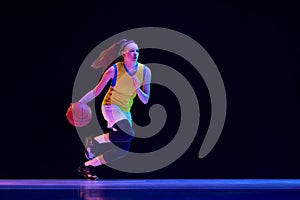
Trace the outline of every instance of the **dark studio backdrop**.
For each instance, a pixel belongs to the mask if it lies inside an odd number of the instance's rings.
[[[187,77],[196,93],[201,111],[201,120],[196,138],[190,147],[180,158],[170,165],[158,171],[134,174],[122,172],[103,166],[96,169],[99,177],[108,179],[131,178],[151,179],[159,178],[300,178],[299,93],[299,18],[298,9],[295,2],[283,1],[201,1],[196,4],[188,1],[142,1],[135,3],[129,1],[117,2],[86,1],[72,2],[61,1],[25,2],[11,2],[1,6],[1,98],[2,106],[1,157],[0,179],[76,179],[81,177],[76,170],[78,165],[84,162],[83,146],[76,130],[66,120],[65,113],[72,99],[72,89],[79,68],[86,56],[100,43],[111,36],[130,29],[142,27],[160,27],[172,29],[187,35],[197,41],[209,54],[216,64],[222,76],[225,86],[227,98],[227,112],[225,124],[220,138],[213,150],[203,159],[198,159],[198,153],[209,124],[210,114],[210,99],[205,83],[202,78],[194,73],[192,66],[180,57],[167,51],[151,49],[140,49],[140,63],[160,63],[171,66]],[[162,131],[151,138],[132,141],[132,150],[139,152],[147,152],[163,147],[175,136],[180,120],[180,110],[174,94],[166,88],[152,85],[150,104],[143,106],[137,99],[132,111],[138,124],[143,125],[150,123],[148,115],[141,117],[141,113],[147,113],[150,106],[157,103],[164,106],[168,115],[167,122]],[[100,105],[101,95],[96,100],[96,105]],[[96,115],[102,121],[100,112]]]

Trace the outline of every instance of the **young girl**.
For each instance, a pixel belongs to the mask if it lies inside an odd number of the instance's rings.
[[[123,57],[123,61],[117,62],[108,68],[104,73],[101,79],[94,89],[90,91],[79,100],[78,102],[87,103],[97,97],[111,79],[111,85],[102,102],[101,110],[104,118],[107,122],[107,127],[113,130],[111,132],[99,135],[93,138],[90,137],[86,138],[85,152],[86,156],[89,160],[79,167],[78,171],[88,179],[92,180],[99,179],[91,173],[89,166],[95,167],[100,165],[105,164],[124,157],[129,151],[131,140],[136,136],[132,127],[131,109],[133,101],[136,96],[145,104],[148,102],[150,95],[150,90],[151,72],[148,67],[138,62],[139,50],[138,45],[132,40],[127,41],[123,39],[100,54],[99,58],[92,64],[92,67],[99,68],[104,57],[110,57],[115,56],[116,50],[120,45],[118,52]],[[96,142],[100,144],[105,143],[113,143],[115,147],[97,156],[91,153],[91,148]]]

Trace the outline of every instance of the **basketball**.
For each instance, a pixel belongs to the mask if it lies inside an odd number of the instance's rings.
[[[70,123],[74,126],[77,127],[81,127],[85,126],[90,123],[90,122],[92,118],[92,113],[91,109],[88,105],[84,103],[77,102],[72,104],[71,104],[67,110],[66,115],[67,118],[69,122]]]

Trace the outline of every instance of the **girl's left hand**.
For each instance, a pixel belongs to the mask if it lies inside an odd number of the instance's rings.
[[[135,89],[141,88],[140,87],[141,85],[139,79],[135,76],[132,77],[133,83],[133,85]]]

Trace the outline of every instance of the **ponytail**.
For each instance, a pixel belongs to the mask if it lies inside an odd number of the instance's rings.
[[[120,58],[121,54],[121,53],[124,49],[129,43],[136,43],[132,40],[129,40],[123,39],[113,44],[108,48],[102,51],[99,55],[97,59],[92,63],[91,67],[95,68],[96,69],[103,68],[107,68],[111,66],[115,61],[115,60]]]

